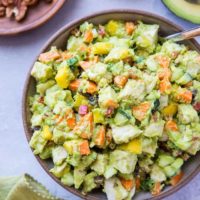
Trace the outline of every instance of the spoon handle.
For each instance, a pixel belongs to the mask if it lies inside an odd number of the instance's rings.
[[[187,30],[183,32],[178,33],[170,35],[166,37],[165,38],[165,39],[169,39],[175,41],[180,41],[190,39],[197,36],[200,36],[200,27],[196,27],[198,28],[192,28],[194,29]]]

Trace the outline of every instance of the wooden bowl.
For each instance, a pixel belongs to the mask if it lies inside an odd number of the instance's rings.
[[[0,18],[0,35],[12,35],[27,31],[35,28],[41,25],[46,22],[57,13],[60,8],[61,8],[65,1],[66,0],[54,0],[50,3],[45,3],[45,1],[39,1],[39,3],[37,5],[29,7],[28,10],[28,12],[26,16],[22,21],[18,22],[16,20],[4,17],[2,18]]]
[[[177,32],[183,29],[169,21],[164,18],[157,15],[142,11],[134,10],[111,10],[109,11],[99,12],[92,15],[87,16],[66,25],[61,29],[53,36],[49,39],[42,49],[41,53],[49,50],[51,46],[56,46],[59,48],[64,49],[66,46],[66,42],[71,30],[78,26],[85,21],[88,21],[97,24],[101,23],[102,24],[106,22],[111,19],[130,20],[141,20],[147,23],[155,23],[160,25],[160,35],[166,35]],[[136,200],[146,199],[155,200],[162,199],[167,196],[168,196],[177,191],[189,182],[193,177],[197,175],[200,170],[200,163],[198,159],[199,154],[198,154],[185,163],[183,168],[184,176],[178,185],[174,187],[166,187],[162,193],[156,197],[152,197],[150,193],[142,192],[137,194],[134,198]],[[30,69],[25,83],[23,96],[22,109],[22,113],[23,121],[25,132],[28,142],[30,141],[32,134],[30,120],[31,114],[29,108],[28,101],[29,97],[35,93],[35,83],[34,79],[30,75]],[[106,199],[106,195],[99,190],[90,193],[86,196],[82,195],[80,191],[68,186],[63,185],[54,175],[49,172],[49,170],[52,166],[52,162],[50,161],[43,160],[36,156],[37,159],[44,169],[53,179],[67,190],[80,197],[84,199],[93,200],[102,200]],[[190,48],[196,50],[200,53],[200,47],[198,43],[193,39],[185,42]],[[36,57],[35,61],[38,59]]]

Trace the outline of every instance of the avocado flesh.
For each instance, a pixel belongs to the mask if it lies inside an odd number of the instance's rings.
[[[193,23],[200,24],[200,5],[198,4],[194,4],[189,2],[185,0],[163,0],[163,3],[174,13],[178,16],[192,22]]]

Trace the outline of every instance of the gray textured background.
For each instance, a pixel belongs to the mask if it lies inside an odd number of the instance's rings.
[[[80,199],[66,191],[49,177],[35,159],[27,143],[22,126],[21,111],[21,105],[22,91],[26,75],[31,64],[35,56],[37,56],[42,46],[47,39],[61,27],[72,20],[77,19],[93,12],[115,8],[133,8],[156,13],[174,21],[185,28],[190,28],[196,26],[179,18],[169,12],[159,0],[68,0],[56,16],[43,26],[37,29],[17,36],[7,37],[0,37],[0,176],[18,175],[26,172],[30,174],[41,182],[54,194],[65,199],[72,200],[76,200]],[[167,198],[167,200],[196,200],[200,199],[200,174],[196,178],[180,191],[173,195]]]

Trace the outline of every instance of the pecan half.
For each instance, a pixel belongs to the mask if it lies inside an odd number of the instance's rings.
[[[18,8],[18,12],[16,13],[15,14],[15,18],[17,21],[21,21],[25,16],[27,12],[27,6],[23,1]]]
[[[30,6],[34,5],[38,3],[38,0],[24,0],[22,1],[26,4],[24,5]]]

